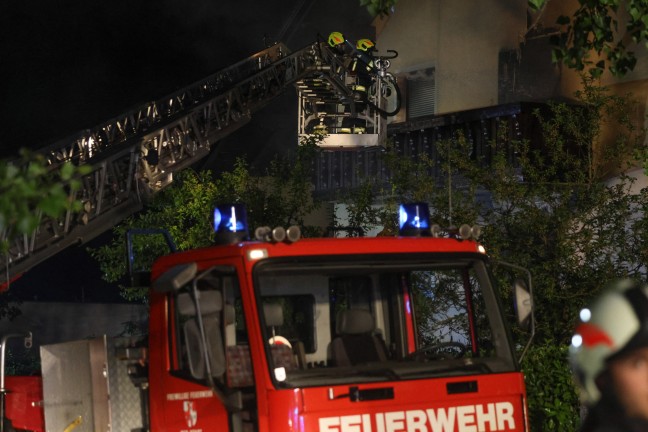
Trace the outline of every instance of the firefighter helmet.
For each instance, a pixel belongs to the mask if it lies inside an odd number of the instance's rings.
[[[366,52],[375,48],[375,46],[374,42],[369,39],[363,38],[364,39],[359,39],[356,43],[356,49],[360,50],[361,51]]]
[[[575,331],[570,348],[569,356],[575,378],[581,388],[584,401],[591,406],[600,399],[601,393],[596,380],[607,367],[606,362],[639,348],[648,346],[648,286],[626,279],[614,281],[589,309],[583,309],[580,313],[580,322]]]
[[[335,47],[340,45],[344,43],[345,39],[342,33],[338,32],[331,32],[328,38],[328,43],[331,47]]]

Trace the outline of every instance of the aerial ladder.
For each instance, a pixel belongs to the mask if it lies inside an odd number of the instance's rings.
[[[82,212],[69,211],[59,218],[40,217],[40,224],[33,234],[21,236],[10,244],[0,274],[0,288],[7,288],[9,282],[34,266],[72,245],[85,243],[141,209],[151,196],[172,183],[175,173],[192,165],[208,155],[216,143],[247,123],[253,114],[279,95],[289,86],[296,86],[298,91],[299,131],[300,136],[323,131],[321,125],[331,125],[321,146],[334,148],[383,145],[385,137],[385,101],[386,87],[381,82],[396,83],[385,71],[388,61],[383,59],[382,68],[376,68],[375,83],[369,100],[358,101],[353,88],[354,77],[348,73],[348,58],[338,55],[324,43],[317,42],[291,53],[284,44],[276,44],[254,55],[160,99],[143,104],[95,127],[82,131],[35,152],[44,156],[51,169],[56,169],[67,161],[92,167],[91,173],[82,177],[82,187],[70,197],[82,202]],[[341,126],[344,119],[358,120],[366,124],[362,132],[346,133]],[[6,240],[8,233],[0,231],[0,240]]]

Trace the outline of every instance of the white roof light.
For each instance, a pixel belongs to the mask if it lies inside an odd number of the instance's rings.
[[[253,249],[248,251],[248,259],[252,260],[256,260],[260,259],[267,258],[268,254],[266,249]]]

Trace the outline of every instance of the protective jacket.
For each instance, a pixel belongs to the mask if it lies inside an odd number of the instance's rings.
[[[624,414],[624,410],[616,400],[610,396],[604,395],[594,407],[590,409],[582,426],[580,432],[648,432],[648,421],[640,418],[631,418]]]

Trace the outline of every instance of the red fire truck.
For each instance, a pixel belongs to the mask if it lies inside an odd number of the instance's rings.
[[[187,432],[210,431],[253,432],[445,432],[528,431],[524,380],[517,361],[504,305],[489,269],[489,261],[483,247],[473,239],[477,229],[466,226],[447,232],[429,224],[426,206],[415,204],[401,207],[398,237],[300,239],[298,228],[257,228],[254,241],[249,242],[244,211],[238,205],[218,207],[213,214],[219,245],[167,255],[155,261],[151,274],[149,335],[145,348],[107,340],[77,342],[74,356],[86,359],[101,358],[92,375],[92,391],[76,399],[72,396],[86,373],[55,347],[42,347],[44,407],[47,430],[102,431],[146,430]],[[122,358],[132,380],[138,384],[138,405],[125,403],[109,381],[117,376],[109,362],[116,356]],[[125,409],[135,409],[142,423],[135,426],[119,426],[115,418]],[[93,397],[109,408],[102,415],[80,409]],[[529,296],[519,300],[518,314],[531,315]],[[108,388],[106,397],[97,394],[96,386]]]

